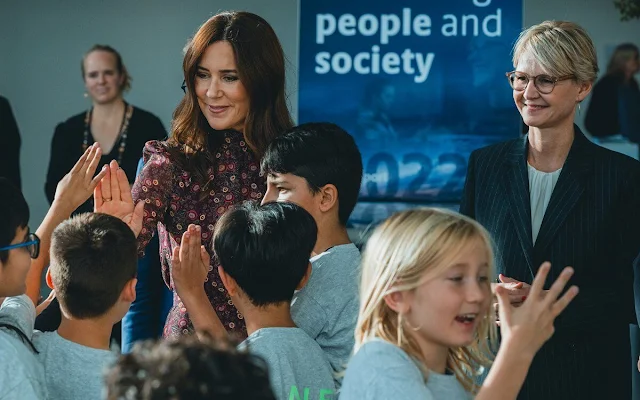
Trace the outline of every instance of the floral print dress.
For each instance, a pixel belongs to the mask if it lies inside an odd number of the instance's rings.
[[[171,255],[174,248],[179,246],[182,236],[189,224],[201,225],[201,241],[211,256],[208,275],[205,285],[205,291],[212,305],[225,328],[241,338],[246,336],[246,327],[242,316],[232,303],[220,279],[218,272],[218,263],[212,252],[212,239],[214,226],[219,217],[233,205],[248,200],[260,201],[265,190],[266,180],[260,175],[258,160],[245,142],[242,133],[225,130],[222,143],[215,151],[215,163],[208,170],[209,178],[213,180],[208,189],[209,193],[204,199],[200,184],[192,181],[190,174],[176,165],[167,149],[171,145],[163,141],[151,141],[146,144],[143,156],[145,164],[132,189],[133,201],[145,200],[143,227],[138,239],[138,247],[141,252],[157,230],[160,244],[160,255],[163,278],[168,287],[173,290],[171,267]],[[194,332],[186,308],[174,290],[172,309],[167,318],[163,334],[164,338],[174,338]]]

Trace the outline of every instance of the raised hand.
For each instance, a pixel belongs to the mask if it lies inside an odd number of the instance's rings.
[[[130,186],[125,172],[120,168],[114,159],[106,169],[106,173],[94,190],[94,211],[97,212],[111,215],[121,219],[129,226],[137,237],[142,229],[144,201],[140,201],[135,206],[132,198]]]
[[[180,297],[185,297],[190,294],[195,294],[203,291],[203,286],[209,270],[210,256],[201,244],[201,227],[196,225],[191,224],[183,234],[181,244],[179,247],[174,248],[172,256],[172,275],[174,287]]]
[[[508,290],[499,284],[495,289],[499,304],[499,313],[503,345],[507,346],[510,351],[526,352],[533,356],[539,349],[554,333],[554,320],[568,305],[578,293],[578,287],[572,286],[562,297],[558,298],[573,273],[573,269],[569,267],[565,268],[549,290],[544,292],[543,286],[550,269],[550,263],[544,262],[541,266],[530,289],[528,297],[520,307],[515,307],[511,304]]]
[[[72,212],[86,201],[107,172],[105,167],[94,177],[96,169],[102,155],[102,151],[97,143],[87,148],[87,149],[74,166],[60,181],[57,185],[54,198],[54,202],[63,205]]]

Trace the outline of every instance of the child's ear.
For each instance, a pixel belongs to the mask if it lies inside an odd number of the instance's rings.
[[[46,276],[46,283],[49,288],[53,290],[54,289],[55,289],[52,279],[50,271],[50,269],[47,269]]]
[[[136,297],[136,292],[137,278],[133,278],[126,283],[121,293],[121,299],[126,302],[131,303],[135,301]]]
[[[398,292],[394,292],[385,296],[384,300],[387,306],[392,310],[399,314],[405,314],[409,312],[411,308],[410,297],[409,292],[405,291],[400,291]]]
[[[223,284],[227,291],[229,295],[230,296],[234,296],[238,294],[238,287],[236,282],[231,276],[227,274],[222,266],[219,266],[218,269],[219,274]]]
[[[300,290],[306,286],[311,275],[312,271],[312,265],[309,261],[307,269],[304,275],[296,288],[296,290]]]
[[[338,192],[336,187],[332,184],[328,184],[320,188],[320,202],[319,207],[322,212],[327,212],[333,208],[338,204]]]

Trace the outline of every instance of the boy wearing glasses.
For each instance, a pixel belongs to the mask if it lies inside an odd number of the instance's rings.
[[[20,191],[5,178],[0,178],[0,208],[4,210],[0,225],[0,297],[7,297],[0,307],[0,369],[0,398],[19,399],[36,399],[45,398],[47,391],[44,383],[42,367],[36,359],[34,347],[30,340],[36,313],[34,304],[25,294],[25,283],[32,259],[38,257],[39,241],[36,236],[28,233],[29,208]],[[21,314],[26,314],[24,318],[17,318]]]
[[[36,313],[35,304],[39,297],[41,273],[48,262],[49,238],[53,229],[89,197],[104,173],[92,177],[102,154],[98,146],[91,146],[83,155],[73,168],[58,185],[55,198],[50,209],[35,235],[28,230],[29,208],[21,192],[5,178],[0,178],[0,209],[2,213],[0,220],[0,297],[6,297],[0,308],[0,380],[0,399],[43,399],[48,397],[42,366],[36,357],[37,351],[31,340]]]

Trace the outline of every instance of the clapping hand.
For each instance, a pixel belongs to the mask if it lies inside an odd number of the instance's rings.
[[[72,169],[61,179],[57,185],[53,203],[55,203],[69,209],[71,213],[86,201],[107,172],[106,167],[94,177],[96,169],[102,155],[101,149],[97,143],[88,148],[76,163]]]
[[[553,324],[556,318],[568,305],[578,293],[578,288],[573,286],[558,298],[573,273],[573,269],[569,267],[565,268],[547,292],[542,289],[550,269],[550,263],[546,262],[541,265],[531,287],[528,296],[519,308],[512,305],[508,289],[500,285],[495,286],[495,292],[498,297],[500,322],[503,344],[522,352],[530,352],[531,358],[538,350],[554,333],[554,328]]]
[[[173,249],[172,260],[172,276],[175,289],[179,296],[183,297],[187,294],[193,294],[198,291],[203,291],[203,286],[209,270],[210,256],[201,244],[201,227],[196,225],[191,224],[183,235],[180,246]]]
[[[142,229],[144,201],[140,201],[135,206],[132,198],[131,189],[125,172],[119,167],[117,162],[113,159],[106,170],[106,174],[95,188],[94,193],[94,211],[114,216],[125,222],[132,230],[137,238]]]

